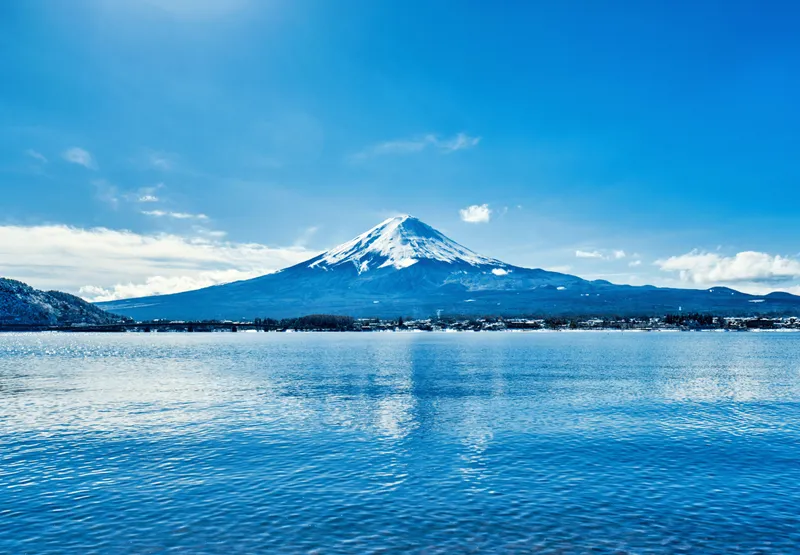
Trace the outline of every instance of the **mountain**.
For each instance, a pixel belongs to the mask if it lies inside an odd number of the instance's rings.
[[[35,289],[21,282],[5,278],[0,278],[0,325],[8,324],[64,326],[76,324],[89,324],[100,325],[121,322],[124,318],[107,312],[75,296],[57,291],[43,291]]]
[[[160,318],[189,320],[208,319],[251,319],[257,317],[282,318],[314,313],[344,314],[359,317],[424,317],[440,313],[446,315],[519,315],[525,314],[570,315],[661,315],[671,312],[712,312],[717,314],[800,313],[800,297],[784,294],[753,296],[722,287],[705,290],[693,290],[612,284],[604,280],[588,281],[572,275],[515,266],[482,256],[453,241],[425,223],[411,216],[400,216],[385,221],[361,235],[310,260],[271,274],[252,279],[176,294],[98,303],[105,309],[141,320]]]

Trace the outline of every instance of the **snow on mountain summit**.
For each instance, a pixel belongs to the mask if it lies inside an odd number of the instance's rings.
[[[473,266],[486,265],[501,267],[507,266],[499,261],[479,255],[448,238],[438,231],[416,218],[406,215],[388,219],[361,235],[326,252],[308,266],[312,268],[318,267],[323,268],[352,263],[362,273],[377,268],[393,267],[399,269],[408,267],[423,259],[435,260],[448,263],[462,262]]]

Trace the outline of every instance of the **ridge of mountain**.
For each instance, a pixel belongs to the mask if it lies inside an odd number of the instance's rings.
[[[0,324],[26,325],[63,326],[78,324],[102,325],[120,322],[126,318],[107,312],[78,297],[59,291],[42,291],[16,280],[0,277]]]
[[[317,313],[340,314],[358,317],[426,317],[438,314],[461,315],[598,315],[661,315],[672,312],[711,312],[722,315],[741,315],[775,313],[800,313],[800,297],[789,295],[750,295],[722,287],[703,290],[616,285],[604,280],[589,281],[573,275],[516,266],[478,254],[450,239],[437,230],[412,216],[405,215],[388,219],[364,233],[309,260],[273,273],[251,279],[181,293],[98,303],[103,308],[141,320],[160,318],[184,320],[278,318]]]

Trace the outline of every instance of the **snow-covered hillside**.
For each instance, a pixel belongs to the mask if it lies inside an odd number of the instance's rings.
[[[311,263],[310,268],[325,268],[345,264],[352,264],[360,274],[376,268],[392,267],[396,269],[406,268],[422,260],[434,260],[449,263],[465,263],[473,266],[486,265],[502,269],[506,268],[506,264],[496,260],[482,256],[453,241],[418,219],[407,215],[389,218],[373,228],[351,240],[328,251]]]

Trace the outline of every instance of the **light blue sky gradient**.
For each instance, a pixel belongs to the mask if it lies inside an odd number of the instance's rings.
[[[794,2],[568,2],[228,0],[11,0],[0,3],[0,188],[0,274],[93,297],[169,291],[267,271],[340,243],[397,213],[412,213],[477,252],[517,265],[552,268],[623,283],[705,287],[721,283],[756,292],[778,289],[800,292],[800,208],[800,36],[796,28],[800,7]],[[484,203],[492,211],[488,223],[463,222],[459,210]]]

